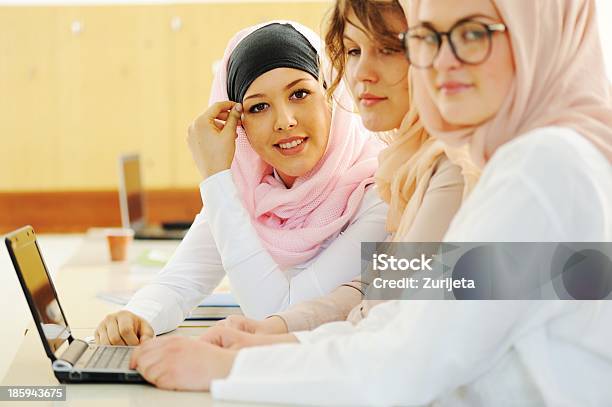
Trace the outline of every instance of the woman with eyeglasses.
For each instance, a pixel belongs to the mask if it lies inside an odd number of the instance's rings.
[[[454,219],[444,240],[451,242],[509,242],[612,241],[612,90],[605,74],[593,0],[540,0],[533,2],[510,0],[411,0],[408,32],[404,37],[410,60],[416,68],[410,73],[417,105],[427,131],[454,145],[468,145],[473,156],[484,169],[479,182]],[[612,308],[608,301],[395,301],[376,306],[360,324],[337,323],[320,326],[316,340],[303,342],[301,334],[294,335],[296,343],[232,350],[222,336],[214,345],[186,339],[163,339],[137,349],[131,364],[146,374],[147,360],[196,349],[200,359],[182,366],[180,356],[164,365],[176,374],[166,387],[208,389],[219,399],[266,402],[337,405],[538,406],[600,406],[612,404],[612,346]],[[182,381],[196,375],[202,380]]]

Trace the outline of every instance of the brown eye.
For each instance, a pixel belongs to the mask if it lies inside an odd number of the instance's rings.
[[[296,91],[291,95],[292,100],[293,99],[305,99],[310,93],[311,92],[305,89],[301,89]]]
[[[250,113],[259,113],[265,110],[269,105],[266,103],[260,103],[253,105],[249,110]]]
[[[347,55],[352,57],[357,56],[358,56],[361,54],[361,50],[357,48],[352,48],[347,50]]]
[[[460,33],[460,37],[459,37],[462,41],[467,43],[472,42],[480,42],[486,39],[487,35],[488,34],[486,30],[482,29],[482,27],[465,27]]]

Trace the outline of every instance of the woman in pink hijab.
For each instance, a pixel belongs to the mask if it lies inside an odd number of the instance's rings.
[[[407,56],[414,68],[411,75],[416,103],[427,131],[450,144],[468,146],[483,172],[479,182],[454,219],[444,240],[451,242],[612,242],[612,94],[606,74],[597,30],[595,0],[413,0],[409,2],[409,30],[404,36]],[[136,350],[131,364],[159,387],[209,390],[216,399],[316,405],[557,406],[612,406],[612,304],[608,301],[429,301],[394,301],[376,306],[360,324],[336,323],[284,336],[285,344],[243,348],[245,335],[204,335],[201,339],[167,338],[149,342]],[[604,285],[612,296],[611,259],[599,263]]]
[[[357,115],[339,106],[351,106],[351,97],[343,82],[335,90],[332,100],[327,99],[323,72],[330,73],[325,59],[319,57],[320,39],[314,32],[294,22],[270,22],[242,30],[231,39],[213,83],[209,108],[190,125],[188,143],[203,180],[200,186],[204,207],[170,261],[153,282],[137,292],[122,312],[108,315],[95,332],[99,342],[116,345],[135,345],[152,336],[172,330],[227,276],[244,314],[250,318],[261,319],[301,301],[321,296],[349,281],[360,272],[360,245],[362,241],[383,240],[388,236],[385,227],[387,206],[378,196],[374,184],[378,153],[384,146],[382,142],[366,133]]]

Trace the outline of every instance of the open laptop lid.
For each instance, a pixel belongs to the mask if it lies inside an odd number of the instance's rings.
[[[122,226],[126,228],[131,228],[138,231],[146,226],[146,212],[143,187],[142,186],[140,158],[138,154],[127,154],[119,156],[119,192]]]
[[[26,298],[36,326],[48,356],[52,361],[56,360],[55,352],[68,340],[70,344],[73,340],[69,326],[62,309],[54,286],[51,280],[45,263],[43,259],[32,226],[26,226],[7,235],[5,241],[10,256]]]

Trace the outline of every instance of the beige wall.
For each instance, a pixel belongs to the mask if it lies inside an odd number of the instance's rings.
[[[144,159],[145,183],[148,188],[194,187],[199,179],[184,140],[187,126],[195,116],[206,108],[212,76],[212,63],[221,57],[227,41],[240,28],[271,19],[289,19],[298,21],[319,32],[322,19],[331,4],[327,1],[292,3],[265,2],[169,5],[58,7],[0,7],[0,191],[90,190],[115,188],[117,184],[116,157],[123,152],[140,151]],[[171,21],[178,17],[182,24],[179,30],[172,30]],[[81,22],[81,31],[71,29],[75,22]]]

